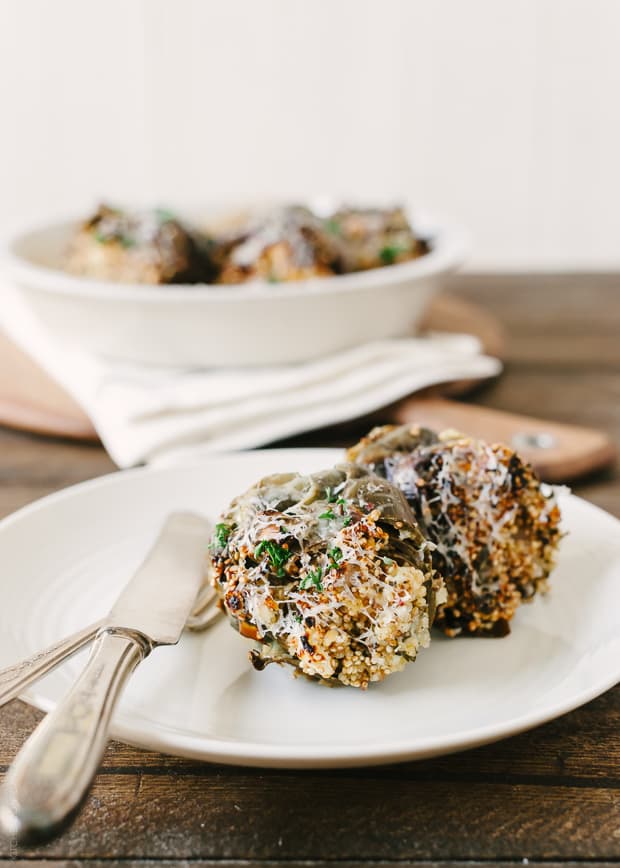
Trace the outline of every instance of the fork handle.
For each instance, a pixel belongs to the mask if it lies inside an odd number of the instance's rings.
[[[24,660],[0,671],[0,707],[16,697],[30,684],[46,674],[58,665],[82,648],[95,637],[104,622],[100,620]]]
[[[88,663],[71,691],[41,723],[20,751],[9,770],[0,794],[0,823],[5,833],[22,841],[47,837],[59,830],[78,808],[86,795],[99,766],[107,743],[107,732],[114,708],[130,675],[151,650],[150,644],[140,634],[128,631],[101,630],[96,639]]]

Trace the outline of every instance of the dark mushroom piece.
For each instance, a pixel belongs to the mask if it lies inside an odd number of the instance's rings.
[[[445,579],[449,599],[439,607],[435,623],[449,636],[461,634],[503,636],[510,632],[509,623],[519,605],[547,588],[547,579],[553,567],[560,537],[560,512],[552,488],[540,482],[532,468],[507,446],[487,443],[450,431],[439,434],[427,429],[406,425],[378,427],[348,452],[348,458],[392,482],[404,493],[423,531],[435,544],[432,563]]]
[[[403,668],[430,640],[429,631],[437,604],[446,598],[442,580],[433,573],[429,545],[422,535],[402,494],[395,487],[358,466],[342,465],[331,470],[306,476],[291,473],[267,477],[232,502],[217,526],[211,548],[213,582],[225,611],[241,634],[258,642],[250,657],[258,670],[271,662],[291,664],[299,673],[318,680],[364,688]]]

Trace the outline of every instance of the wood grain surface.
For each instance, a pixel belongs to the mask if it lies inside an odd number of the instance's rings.
[[[50,845],[26,848],[0,840],[0,866],[24,860],[24,864],[173,865],[184,863],[211,865],[318,866],[337,861],[339,866],[450,865],[611,865],[620,859],[620,686],[590,704],[536,730],[484,748],[427,761],[365,770],[287,772],[208,765],[111,744],[83,813],[64,836]],[[481,389],[473,398],[485,406],[598,428],[620,441],[620,278],[613,276],[456,277],[452,288],[464,298],[483,303],[503,320],[509,335],[505,376]],[[101,448],[0,430],[0,514],[4,515],[46,493],[114,469]],[[0,710],[0,773],[4,773],[20,744],[40,718],[40,713],[17,701]],[[574,490],[582,496],[620,516],[620,478],[614,469],[583,480]],[[286,444],[331,445],[349,441],[356,428],[342,427],[291,440]]]

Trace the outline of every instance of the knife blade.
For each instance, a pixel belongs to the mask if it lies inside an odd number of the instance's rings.
[[[0,794],[0,826],[6,834],[20,841],[47,838],[59,831],[76,813],[87,793],[105,750],[109,725],[114,708],[128,679],[137,666],[156,646],[175,644],[179,639],[203,579],[203,569],[210,526],[206,519],[191,513],[174,513],[166,522],[152,550],[118,598],[97,634],[89,660],[70,692],[42,722],[20,751],[8,772]]]
[[[204,573],[210,524],[205,518],[191,513],[175,513],[168,518],[156,543],[114,604],[106,620],[110,626],[141,632],[154,645],[175,644],[179,639],[198,593]]]

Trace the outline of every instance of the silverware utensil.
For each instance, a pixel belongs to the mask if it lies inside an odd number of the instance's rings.
[[[45,675],[85,646],[95,638],[98,630],[105,625],[106,620],[102,619],[61,640],[36,654],[0,671],[0,707],[17,697],[27,686]]]
[[[64,638],[31,656],[22,660],[15,664],[0,671],[0,707],[17,697],[31,684],[38,680],[75,654],[95,638],[99,629],[105,625],[106,619],[101,619]],[[214,590],[208,585],[204,585],[199,591],[193,608],[184,627],[192,632],[204,632],[222,617],[223,613],[217,606],[218,599]]]
[[[69,693],[41,723],[22,748],[7,773],[0,795],[0,825],[6,834],[19,840],[47,837],[59,831],[80,806],[89,789],[106,747],[108,729],[114,708],[132,672],[157,646],[177,644],[202,584],[209,524],[203,517],[189,513],[175,513],[169,517],[146,559],[122,592],[106,618],[72,637],[74,651],[91,640],[96,626],[93,649],[85,668]],[[39,674],[51,668],[51,663],[39,669]]]
[[[202,632],[209,628],[214,623],[223,615],[223,611],[217,606],[218,600],[216,592],[210,585],[203,585],[199,593],[192,611],[186,622],[186,629],[193,632]]]

